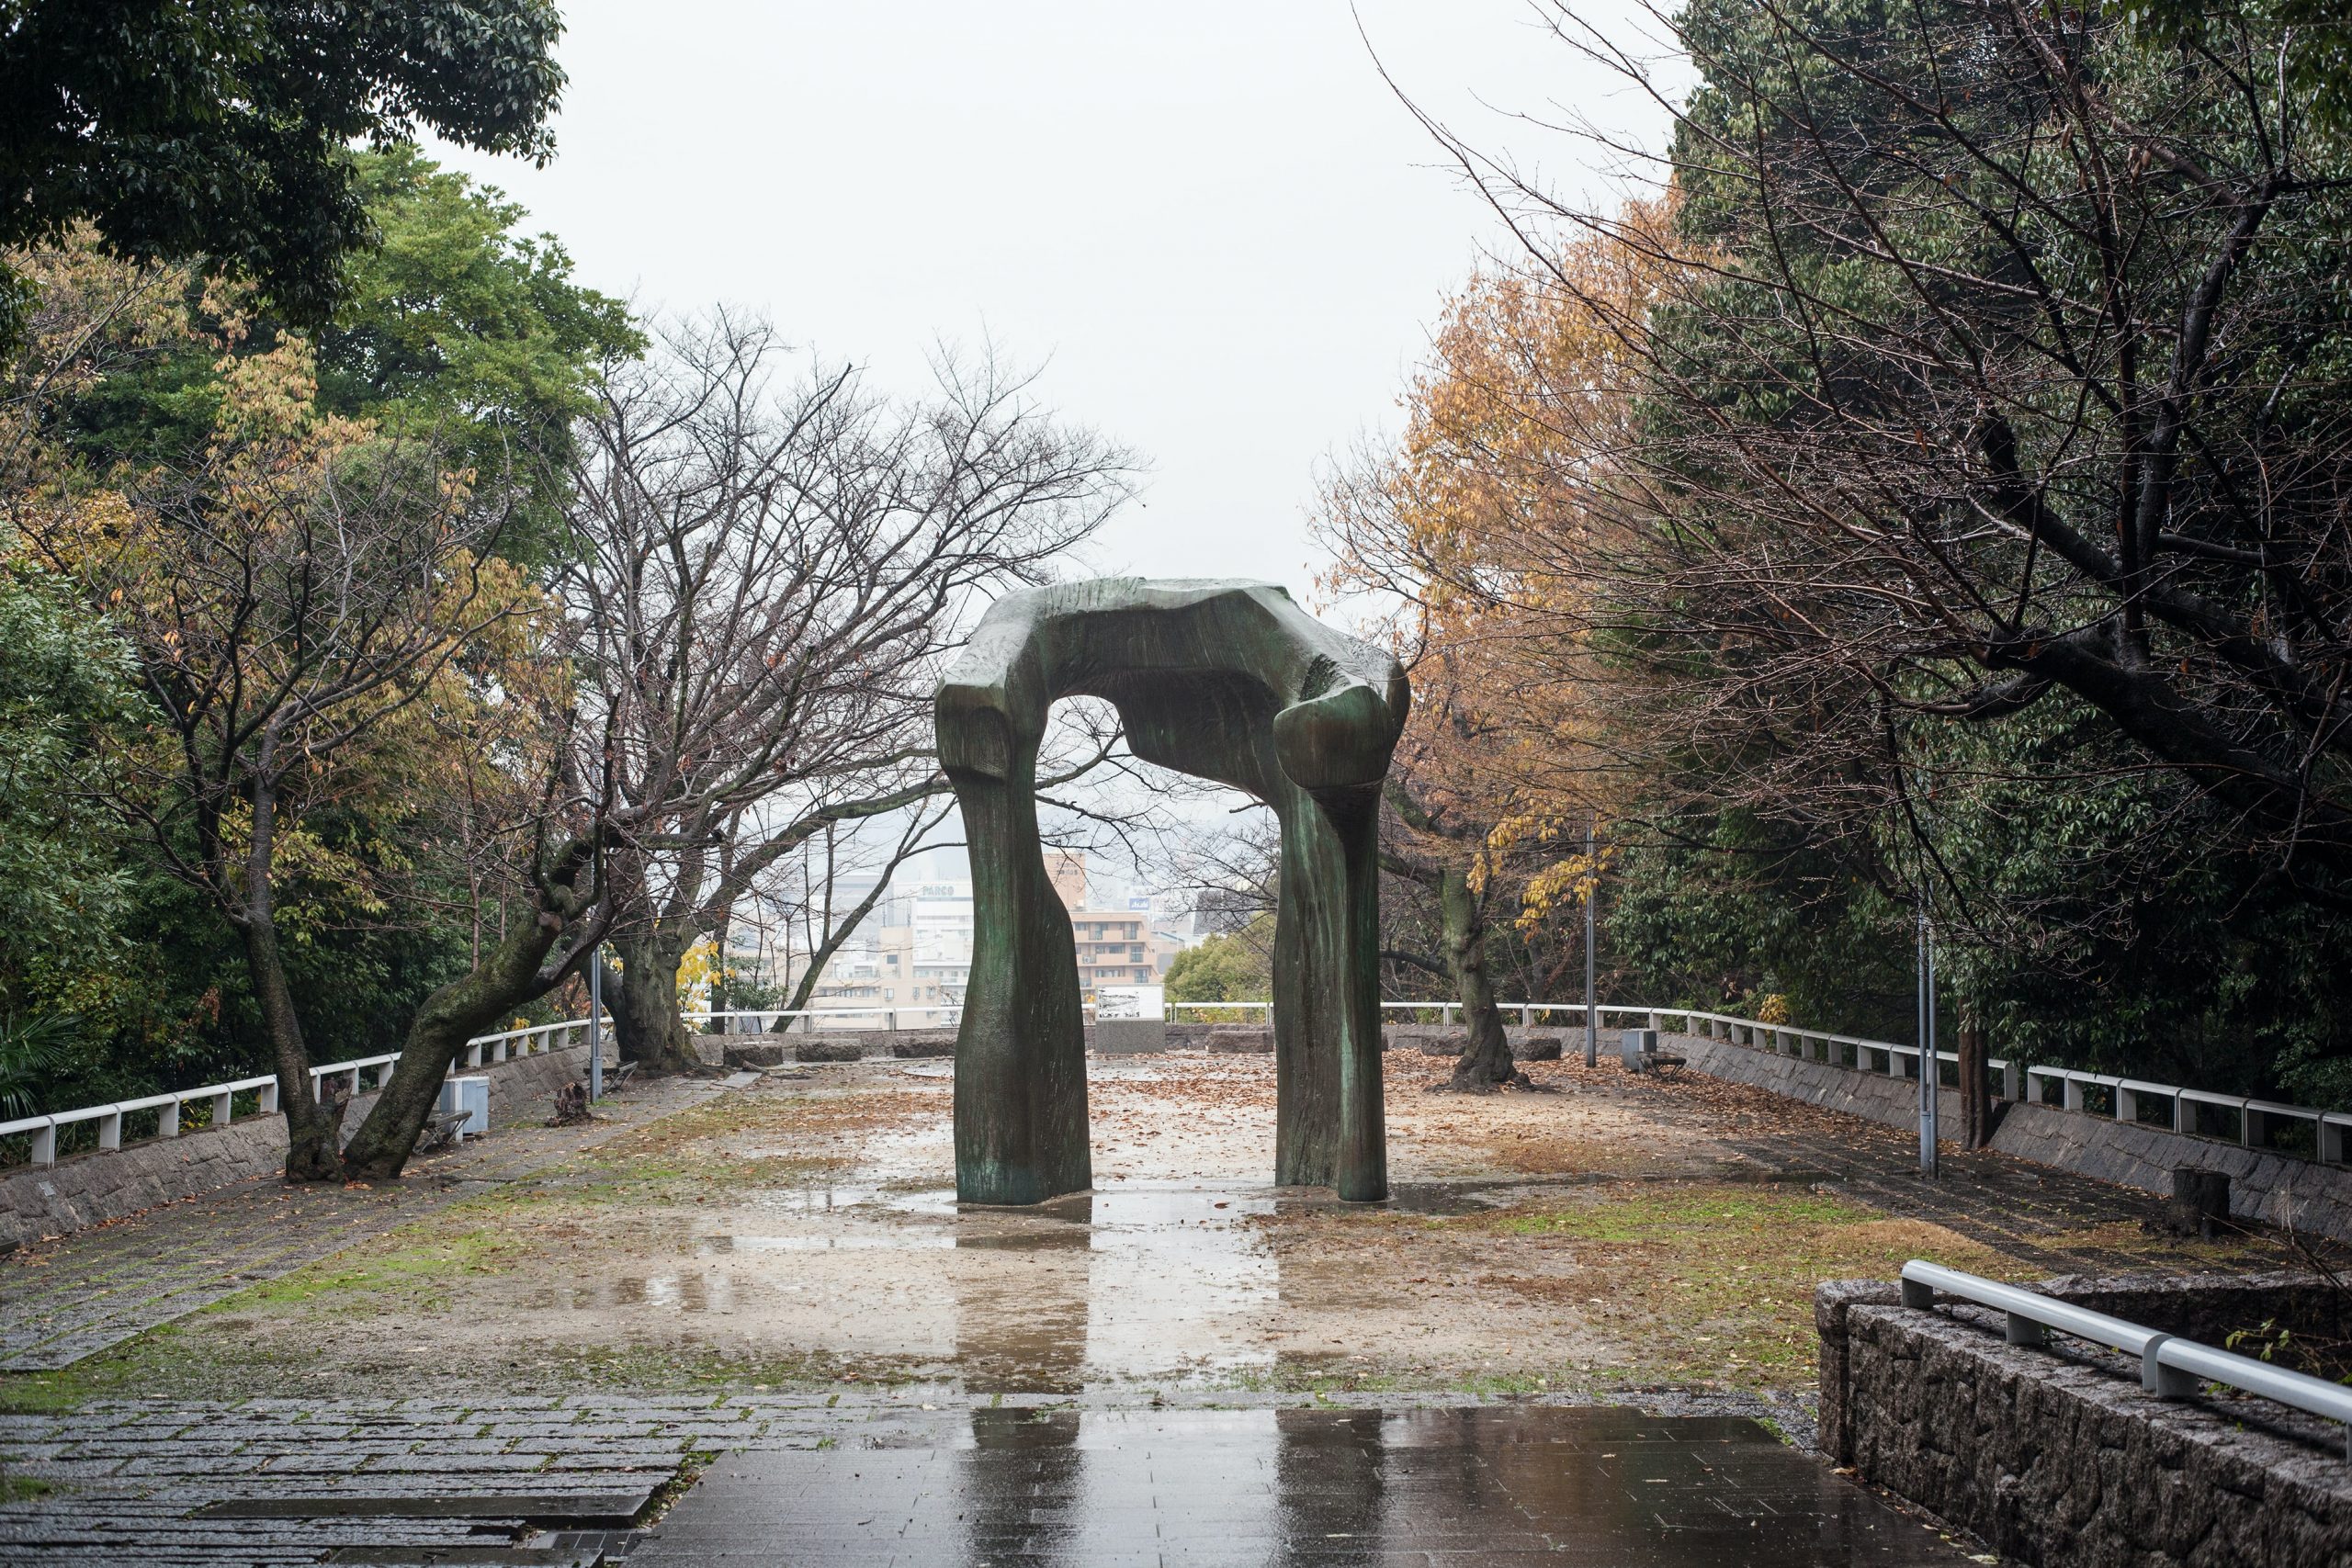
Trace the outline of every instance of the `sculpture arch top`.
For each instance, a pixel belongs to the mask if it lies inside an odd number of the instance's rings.
[[[975,881],[975,949],[956,1052],[956,1132],[959,1199],[1026,1204],[1091,1185],[1085,1103],[1083,1025],[1069,921],[1045,873],[1035,807],[1036,757],[1052,702],[1068,695],[1096,695],[1116,706],[1137,757],[1247,791],[1274,809],[1282,829],[1282,896],[1277,916],[1273,1016],[1278,1088],[1277,1180],[1335,1187],[1342,1197],[1371,1201],[1386,1196],[1377,998],[1376,830],[1379,790],[1410,701],[1404,672],[1391,655],[1314,621],[1277,585],[1244,581],[1115,579],[1056,585],[1008,594],[989,611],[936,696],[939,754],[963,810]]]

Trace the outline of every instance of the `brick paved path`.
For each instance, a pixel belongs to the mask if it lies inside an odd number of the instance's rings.
[[[769,1442],[814,1443],[854,1424],[812,1399],[809,1417],[785,1401],[760,1414],[704,1396],[675,1399],[309,1401],[254,1401],[239,1404],[106,1403],[62,1415],[0,1414],[0,1455],[12,1474],[37,1476],[55,1491],[0,1510],[0,1560],[12,1563],[280,1563],[399,1560],[398,1551],[497,1551],[493,1561],[529,1562],[508,1551],[520,1543],[557,1562],[593,1562],[692,1455]]]
[[[523,1179],[628,1130],[721,1091],[708,1080],[673,1079],[650,1084],[599,1103],[600,1121],[570,1129],[514,1125],[445,1155],[414,1161],[403,1181],[373,1187],[291,1187],[274,1178],[260,1178],[0,1258],[0,1372],[57,1370],[261,1281],[267,1281],[489,1185]]]

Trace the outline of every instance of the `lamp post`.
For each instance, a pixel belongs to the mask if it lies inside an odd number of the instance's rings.
[[[1585,1065],[1589,1069],[1598,1066],[1598,1035],[1596,1004],[1597,957],[1596,953],[1598,875],[1596,854],[1597,817],[1589,817],[1586,847],[1589,877],[1585,910]]]
[[[592,1102],[601,1100],[603,1078],[603,1012],[601,999],[601,942],[591,951],[589,965],[590,1013],[589,1027],[589,1055],[590,1098]]]
[[[1923,885],[1917,913],[1917,955],[1919,1061],[1919,1166],[1922,1176],[1933,1177],[1939,1174],[1939,1097],[1940,1068],[1937,1052],[1934,961],[1928,892]]]

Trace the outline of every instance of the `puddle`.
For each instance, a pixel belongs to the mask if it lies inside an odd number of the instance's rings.
[[[1046,1411],[1003,1408],[939,1417],[922,1443],[892,1450],[773,1450],[741,1456],[703,1480],[628,1559],[633,1568],[774,1559],[779,1540],[810,1562],[875,1561],[920,1542],[922,1561],[1181,1563],[1312,1562],[1355,1568],[1395,1562],[1552,1562],[1566,1541],[1577,1563],[1639,1563],[1653,1568],[1804,1568],[1867,1562],[1887,1568],[1958,1568],[1968,1560],[1932,1532],[1744,1417],[1657,1417],[1624,1409],[1440,1410]]]
[[[815,1251],[891,1250],[954,1247],[957,1243],[956,1237],[892,1234],[837,1235],[716,1235],[700,1238],[698,1247],[708,1255],[778,1251]]]

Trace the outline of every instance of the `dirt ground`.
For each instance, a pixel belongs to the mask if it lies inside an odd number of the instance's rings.
[[[242,1294],[75,1370],[84,1386],[163,1393],[299,1386],[321,1394],[379,1387],[387,1372],[526,1393],[592,1383],[649,1388],[891,1383],[971,1394],[1308,1390],[1576,1392],[1667,1382],[1796,1389],[1815,1377],[1811,1291],[1824,1278],[1889,1275],[1913,1256],[2016,1279],[2073,1269],[2243,1267],[2279,1261],[2265,1240],[2185,1244],[2144,1229],[2145,1199],[1989,1156],[1958,1157],[1939,1184],[1905,1175],[1902,1134],[1690,1074],[1657,1080],[1574,1063],[1535,1066],[1540,1091],[1467,1097],[1429,1092],[1445,1064],[1391,1052],[1386,1084],[1394,1202],[1368,1208],[1273,1185],[1272,1058],[1178,1053],[1094,1063],[1091,1079],[1096,1189],[1033,1212],[956,1208],[947,1064],[865,1063],[766,1078]]]

